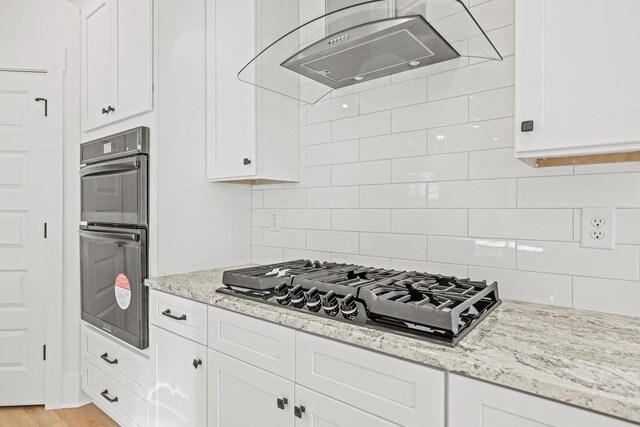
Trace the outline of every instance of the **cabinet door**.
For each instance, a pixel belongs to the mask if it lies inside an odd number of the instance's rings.
[[[250,178],[257,174],[256,122],[256,88],[239,80],[237,74],[245,64],[253,58],[255,50],[255,2],[247,0],[230,1],[222,0],[207,0],[207,49],[208,123],[207,136],[208,178],[212,180],[222,180],[230,178]]]
[[[115,72],[115,49],[112,32],[114,16],[111,0],[105,0],[99,2],[93,7],[83,12],[82,20],[83,60],[82,68],[83,72],[83,106],[83,129],[94,128],[109,122],[112,116],[103,112],[109,105],[113,105],[115,96],[114,78]]]
[[[209,363],[208,400],[208,424],[212,427],[244,427],[249,426],[272,427],[285,427],[294,425],[293,409],[294,405],[294,387],[293,383],[248,364],[209,349],[208,356]],[[283,400],[280,409],[278,399]]]
[[[355,408],[303,387],[296,385],[295,389],[296,401],[296,406],[303,407],[305,411],[300,418],[296,418],[295,423],[296,427],[352,427],[356,426],[379,427],[385,427],[400,426],[400,424],[396,424]]]
[[[634,150],[640,149],[640,81],[640,58],[637,53],[637,42],[640,38],[640,28],[635,20],[640,14],[640,3],[636,0],[612,0],[605,3],[576,0],[516,0],[516,152],[519,157],[564,156]],[[534,131],[521,132],[521,121],[534,121]]]
[[[450,427],[576,427],[632,427],[629,423],[549,400],[533,396],[494,385],[456,375],[449,374],[448,418]]]
[[[152,107],[152,16],[152,0],[112,0],[117,16],[115,31],[118,37],[113,41],[117,48],[117,56],[116,99],[112,100],[116,111],[112,112],[114,120],[120,120],[150,111]]]
[[[151,425],[158,426],[168,426],[185,425],[197,427],[206,425],[206,388],[207,374],[206,347],[157,327],[150,326],[150,355],[151,371],[150,378],[151,390],[150,394],[151,412],[150,417]]]

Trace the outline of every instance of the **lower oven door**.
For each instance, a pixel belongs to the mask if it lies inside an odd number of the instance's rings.
[[[147,275],[147,235],[144,229],[126,229],[90,226],[79,229],[80,240],[81,268],[82,319],[126,342],[138,348],[143,349],[148,347],[148,290],[143,282]]]

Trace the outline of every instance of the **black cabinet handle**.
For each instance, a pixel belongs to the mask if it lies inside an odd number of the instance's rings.
[[[294,409],[294,415],[299,418],[302,418],[302,414],[305,413],[306,409],[305,407],[301,405],[302,406],[295,406]]]
[[[163,315],[172,319],[182,321],[186,320],[187,318],[186,314],[182,314],[181,316],[172,315],[170,309],[167,309],[161,313]]]
[[[113,365],[118,363],[118,359],[109,359],[108,357],[108,353],[105,352],[105,353],[100,356],[102,360],[103,360],[108,363]]]
[[[102,111],[101,109],[102,114],[107,114],[110,112],[105,108],[103,106]]]
[[[243,164],[246,165],[247,165],[251,164],[251,160],[248,158],[244,158],[243,160]]]
[[[107,107],[107,112],[114,112],[115,110],[115,108],[110,105],[108,106]]]
[[[532,120],[528,120],[526,121],[522,121],[521,124],[521,132],[532,132],[534,129],[534,121]]]
[[[197,369],[198,369],[199,366],[202,365],[202,360],[200,359],[194,359],[192,365],[193,363],[194,368]]]
[[[113,403],[118,402],[118,398],[117,396],[112,398],[108,396],[108,390],[106,389],[102,392],[101,393],[102,397],[104,398],[111,403]]]
[[[286,405],[288,404],[288,399],[286,398],[278,398],[277,401],[277,407],[280,409],[284,410]]]

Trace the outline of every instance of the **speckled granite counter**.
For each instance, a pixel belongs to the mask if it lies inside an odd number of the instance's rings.
[[[451,348],[410,338],[259,303],[214,292],[221,286],[222,272],[238,266],[149,279],[146,284],[151,288],[234,311],[297,329],[443,369],[610,415],[640,423],[640,319],[510,301],[506,301],[489,316],[455,348]]]

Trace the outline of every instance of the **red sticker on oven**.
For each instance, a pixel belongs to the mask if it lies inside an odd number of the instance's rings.
[[[115,295],[117,303],[120,308],[124,310],[128,308],[130,304],[131,300],[131,287],[128,278],[124,274],[120,274],[116,277],[115,284]]]

